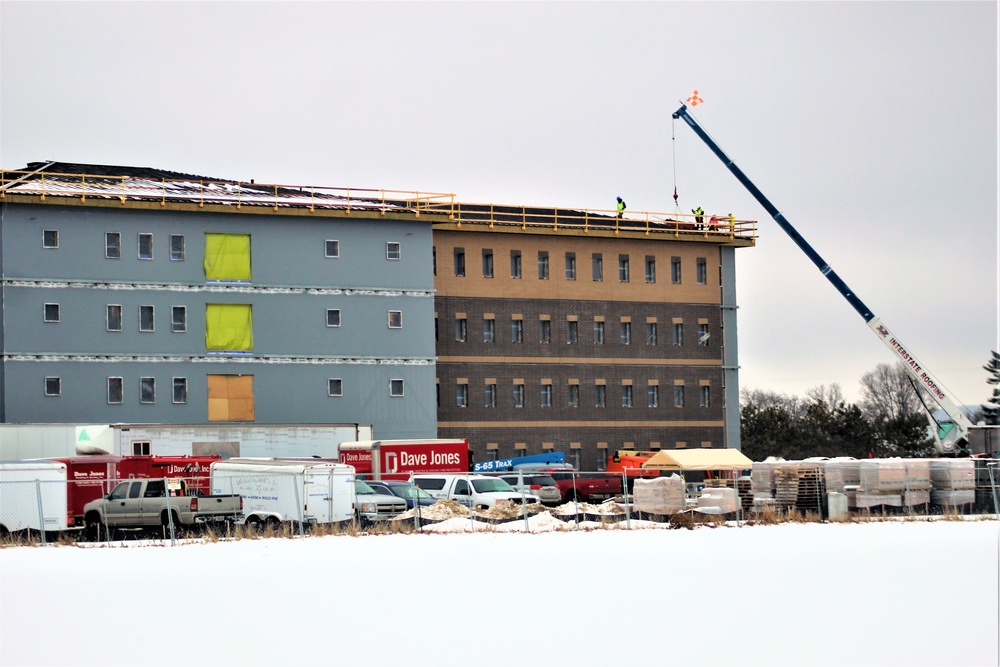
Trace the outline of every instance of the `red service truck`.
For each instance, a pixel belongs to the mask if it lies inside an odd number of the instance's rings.
[[[347,442],[341,443],[339,450],[340,462],[354,467],[358,478],[381,479],[409,479],[410,475],[424,473],[469,473],[469,447],[467,439],[414,439],[410,440],[380,440]]]

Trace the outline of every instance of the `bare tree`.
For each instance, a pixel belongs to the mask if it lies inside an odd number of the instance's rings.
[[[822,384],[807,390],[806,395],[810,402],[815,403],[822,403],[828,406],[833,411],[845,403],[845,401],[841,387],[838,383],[832,383],[830,386]]]
[[[742,406],[753,405],[760,409],[781,408],[794,419],[801,417],[806,407],[800,398],[768,390],[744,388],[741,391],[741,402]]]
[[[862,398],[859,405],[868,417],[889,421],[900,420],[922,411],[921,403],[911,383],[905,368],[900,361],[893,365],[882,363],[878,364],[875,369],[864,374],[860,380]]]

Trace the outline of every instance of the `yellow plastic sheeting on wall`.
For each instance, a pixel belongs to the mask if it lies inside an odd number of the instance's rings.
[[[205,250],[204,267],[207,280],[246,281],[251,280],[250,234],[229,234],[205,233]]]
[[[206,304],[206,349],[211,350],[248,351],[253,349],[252,312],[252,306],[248,304]]]

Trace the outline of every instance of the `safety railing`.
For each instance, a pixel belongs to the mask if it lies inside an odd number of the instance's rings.
[[[122,175],[102,175],[0,170],[0,200],[8,194],[37,195],[43,200],[50,197],[114,199],[121,201],[153,201],[165,205],[169,202],[192,203],[202,207],[208,204],[232,206],[238,210],[245,206],[318,210],[333,209],[344,211],[410,212],[418,216],[423,212],[449,213],[454,207],[455,194],[382,189],[247,183],[198,179],[175,179]]]
[[[609,209],[566,209],[549,207],[454,203],[451,216],[456,225],[479,225],[491,229],[517,227],[523,230],[531,228],[543,228],[555,231],[565,230],[584,231],[642,232],[646,234],[666,234],[674,236],[700,236],[704,238],[754,240],[757,235],[757,222],[753,220],[741,220],[729,215],[700,215],[646,211],[638,212],[625,211],[620,216],[617,211]]]

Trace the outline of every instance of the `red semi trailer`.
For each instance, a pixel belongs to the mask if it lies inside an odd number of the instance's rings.
[[[353,466],[359,478],[382,479],[409,479],[410,475],[420,473],[469,473],[469,447],[467,439],[414,439],[410,440],[384,440],[345,442],[340,445],[340,462]]]

